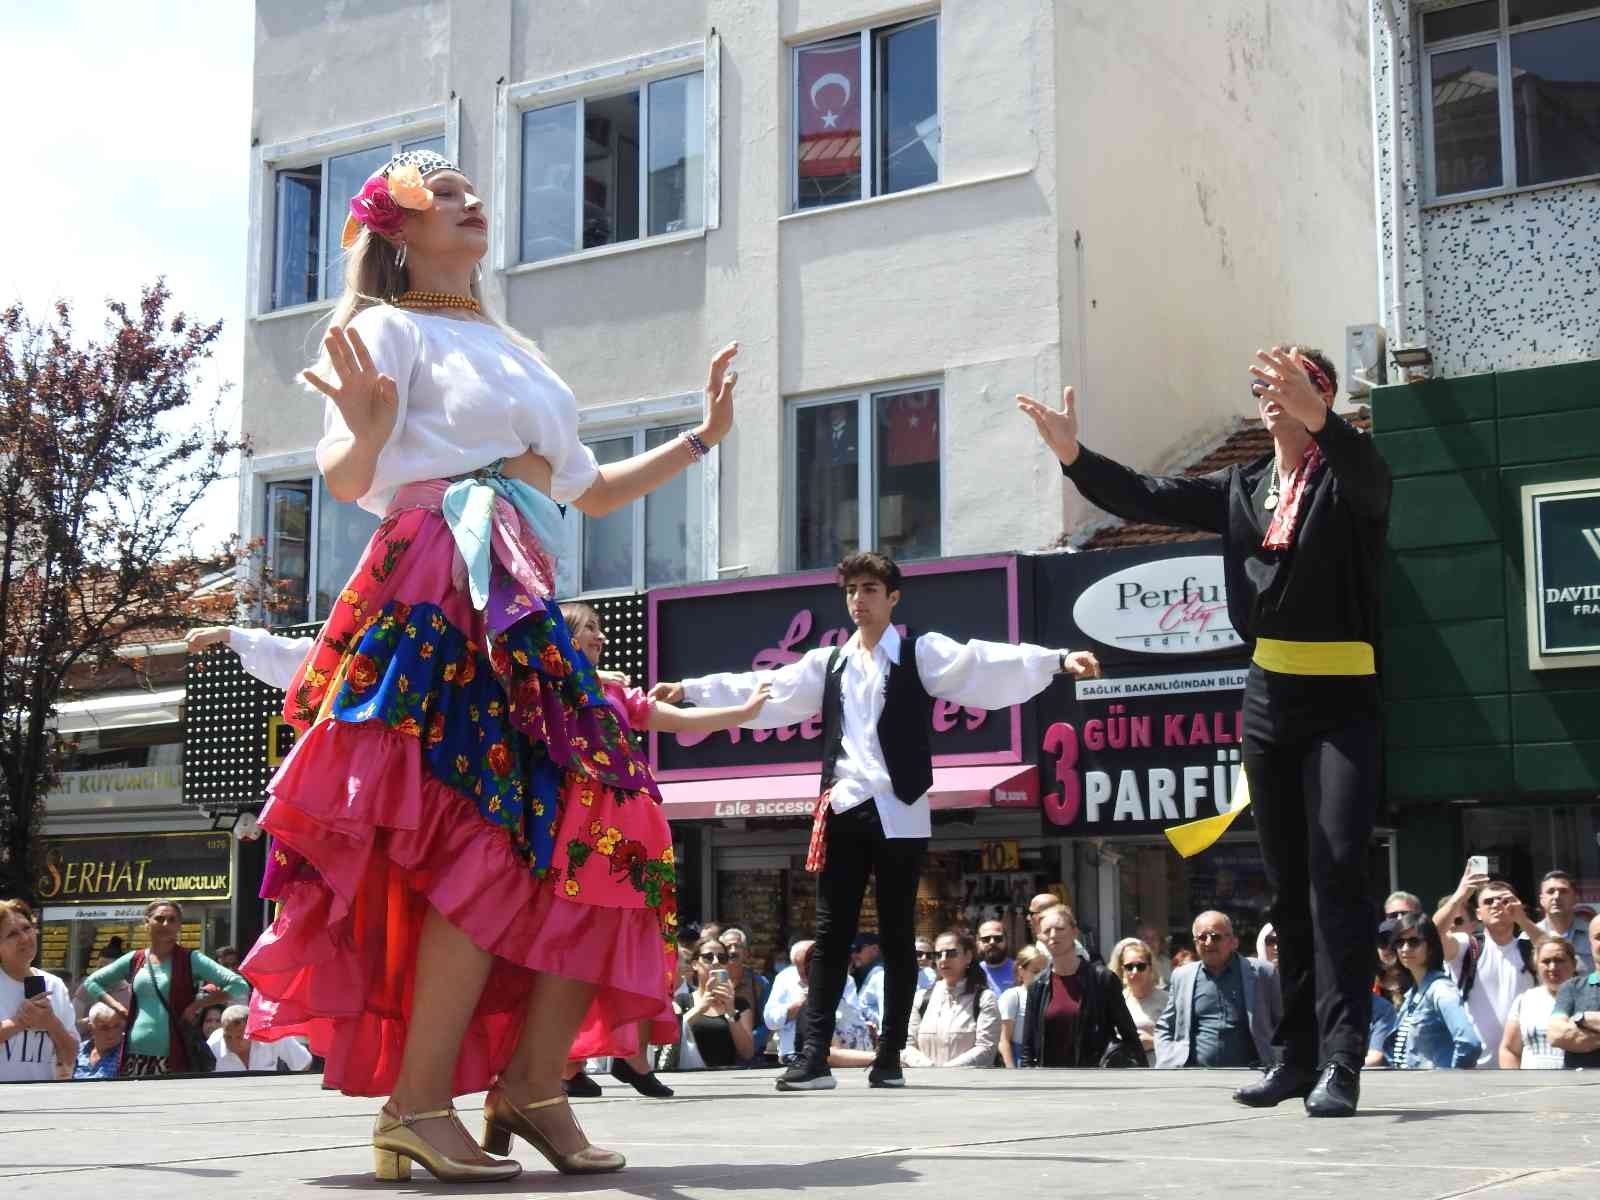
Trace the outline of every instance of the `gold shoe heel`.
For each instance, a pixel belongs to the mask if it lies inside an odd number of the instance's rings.
[[[518,1107],[497,1088],[490,1092],[485,1102],[485,1125],[484,1146],[489,1149],[491,1141],[509,1148],[511,1134],[520,1136],[537,1150],[562,1174],[595,1174],[619,1171],[627,1165],[623,1154],[590,1146],[569,1154],[559,1153],[548,1138],[529,1118],[528,1113],[568,1102],[565,1094]]]
[[[411,1177],[411,1160],[398,1152],[383,1149],[375,1146],[374,1150],[375,1176],[377,1180],[385,1182],[408,1181]]]
[[[483,1137],[481,1143],[484,1150],[491,1154],[503,1157],[510,1155],[512,1135],[509,1129],[496,1124],[486,1116]]]
[[[397,1115],[384,1108],[375,1122],[372,1140],[376,1178],[381,1181],[392,1182],[410,1179],[412,1163],[420,1164],[442,1182],[492,1182],[510,1179],[521,1173],[521,1164],[508,1160],[485,1162],[463,1161],[449,1157],[421,1136],[414,1127],[417,1122],[434,1119],[448,1119],[460,1126],[453,1108]],[[470,1141],[470,1137],[463,1128],[462,1135]]]

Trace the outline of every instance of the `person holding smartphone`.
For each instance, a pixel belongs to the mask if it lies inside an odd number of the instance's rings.
[[[747,999],[736,994],[728,968],[729,955],[726,947],[716,938],[704,938],[696,948],[694,963],[696,982],[690,1005],[683,1018],[683,1053],[680,1057],[680,1067],[730,1068],[750,1059],[754,1052],[754,1014]]]
[[[9,899],[0,901],[0,1082],[69,1079],[75,1065],[77,1044],[72,1030],[75,1022],[73,1006],[67,988],[59,977],[31,965],[38,948],[38,930],[33,910],[22,900]]]

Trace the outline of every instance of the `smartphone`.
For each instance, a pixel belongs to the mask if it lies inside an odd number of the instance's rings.
[[[712,972],[712,981],[714,985],[727,985],[730,981],[730,976],[727,970],[722,968],[718,968]]]
[[[43,975],[28,975],[24,981],[24,1000],[30,999],[46,994],[47,980]]]
[[[1488,875],[1490,871],[1490,861],[1488,857],[1483,855],[1474,855],[1468,858],[1467,869],[1469,875]]]

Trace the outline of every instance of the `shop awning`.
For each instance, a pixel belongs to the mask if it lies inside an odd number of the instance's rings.
[[[660,784],[665,813],[669,820],[733,818],[773,818],[811,815],[817,796],[817,775],[809,773],[681,781]],[[929,801],[934,810],[974,809],[992,807],[1021,808],[1037,807],[1039,803],[1038,769],[1026,763],[978,766],[936,767]]]
[[[59,703],[56,710],[55,726],[60,733],[65,734],[176,723],[180,721],[185,688],[179,687],[159,690],[127,692]]]

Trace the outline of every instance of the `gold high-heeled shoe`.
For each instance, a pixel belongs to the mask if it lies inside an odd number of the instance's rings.
[[[490,1154],[509,1154],[512,1133],[520,1136],[537,1150],[559,1171],[565,1174],[594,1174],[618,1171],[627,1165],[623,1154],[590,1146],[569,1154],[560,1154],[546,1135],[533,1124],[527,1114],[544,1108],[567,1103],[567,1096],[561,1095],[534,1102],[519,1108],[496,1086],[487,1096],[484,1107],[485,1127],[482,1145]]]
[[[412,1162],[420,1163],[438,1180],[446,1182],[486,1182],[507,1180],[521,1173],[521,1163],[509,1160],[486,1163],[468,1162],[450,1158],[424,1139],[414,1128],[415,1122],[448,1117],[470,1141],[470,1136],[460,1124],[453,1107],[414,1113],[394,1115],[385,1106],[375,1121],[372,1139],[376,1178],[380,1181],[401,1181],[410,1179]]]

